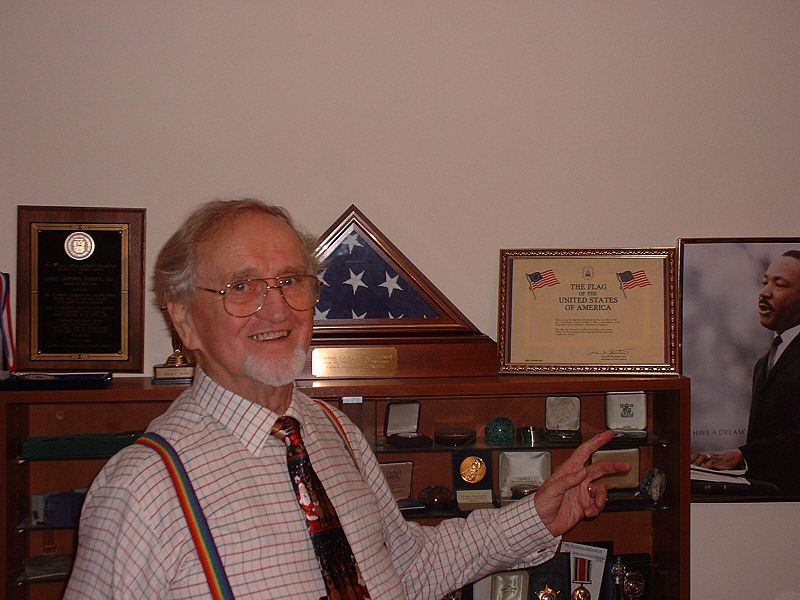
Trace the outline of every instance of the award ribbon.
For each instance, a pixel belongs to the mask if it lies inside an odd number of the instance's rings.
[[[0,339],[0,343],[2,346],[2,352],[0,352],[0,370],[6,370],[12,374],[16,369],[15,350],[11,316],[10,281],[10,277],[8,273],[0,273]]]
[[[591,559],[575,556],[573,568],[574,575],[573,582],[582,584],[584,583],[592,583],[591,574]]]

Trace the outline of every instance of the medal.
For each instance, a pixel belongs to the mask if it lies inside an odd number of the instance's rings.
[[[480,482],[486,474],[487,469],[483,459],[477,456],[469,456],[460,463],[459,472],[462,479],[466,482],[474,484]]]
[[[544,589],[538,592],[537,596],[538,600],[556,600],[560,592],[553,589],[548,586],[550,585],[545,585]]]
[[[573,583],[579,583],[578,587],[574,589],[571,595],[571,600],[591,600],[591,592],[582,584],[587,583],[591,583],[591,566],[592,562],[590,558],[575,556],[573,560],[573,572],[574,574]]]

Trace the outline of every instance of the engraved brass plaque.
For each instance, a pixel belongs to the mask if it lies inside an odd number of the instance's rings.
[[[314,377],[391,377],[397,374],[397,349],[393,347],[375,347],[373,348],[315,348],[312,352],[312,373]]]

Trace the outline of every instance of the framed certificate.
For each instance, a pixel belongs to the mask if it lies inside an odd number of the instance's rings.
[[[507,373],[634,374],[677,374],[677,331],[676,248],[652,248],[647,249],[610,249],[574,250],[530,249],[500,250],[500,271],[498,331],[499,372]]]
[[[33,371],[102,371],[141,372],[143,364],[143,293],[145,210],[95,207],[18,206],[18,369]]]

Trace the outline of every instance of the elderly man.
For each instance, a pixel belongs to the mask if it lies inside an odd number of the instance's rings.
[[[438,598],[495,570],[538,564],[556,552],[560,536],[583,518],[597,516],[607,501],[607,489],[594,479],[629,469],[626,464],[606,462],[584,466],[591,454],[611,439],[611,431],[599,435],[577,448],[533,497],[502,509],[473,511],[467,519],[450,519],[433,528],[407,522],[399,512],[376,458],[359,430],[342,414],[313,401],[294,387],[310,344],[318,285],[313,257],[314,240],[297,231],[285,210],[252,200],[213,201],[192,214],[166,244],[158,258],[154,276],[155,297],[199,365],[195,381],[147,430],[162,437],[184,466],[208,526],[208,539],[196,544],[168,472],[158,452],[141,443],[125,449],[109,461],[93,483],[83,508],[77,556],[65,598],[188,599],[211,597],[342,599]],[[216,570],[204,568],[213,555],[205,546],[216,548],[219,559]]]
[[[714,469],[731,469],[747,467],[747,476],[776,484],[784,494],[800,494],[800,473],[796,459],[800,453],[800,250],[789,250],[772,262],[763,277],[758,299],[758,314],[761,325],[775,333],[768,352],[758,360],[754,368],[751,409],[746,443],[741,447],[720,452],[694,454],[692,463]]]

